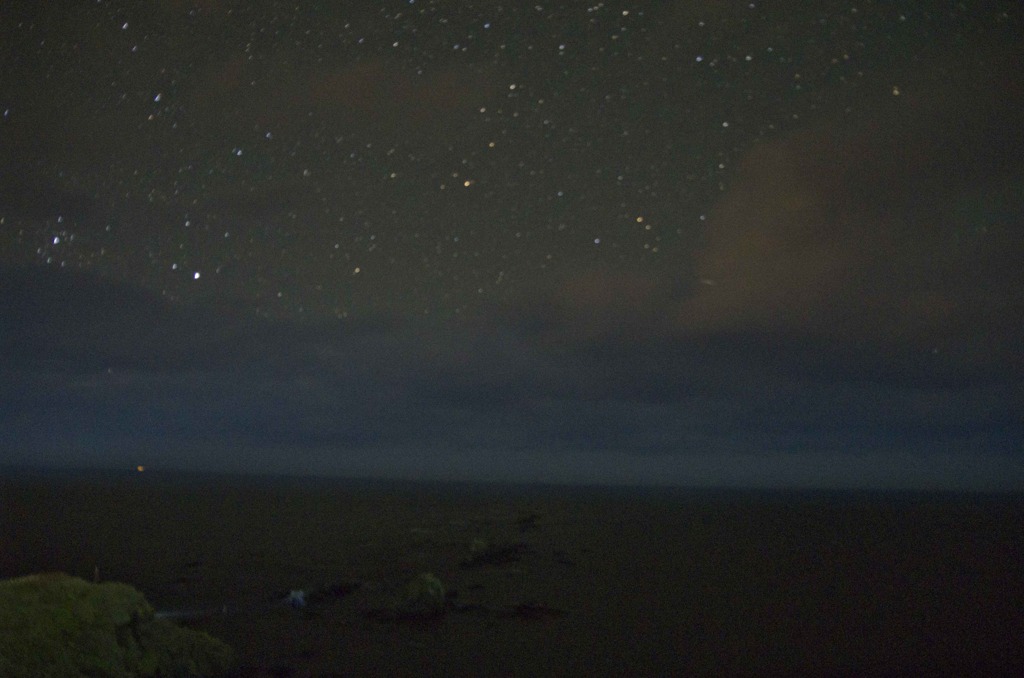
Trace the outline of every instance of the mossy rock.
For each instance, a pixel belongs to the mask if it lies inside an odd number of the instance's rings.
[[[153,610],[140,592],[126,584],[114,583],[95,584],[63,574],[39,574],[0,581],[0,676],[7,678],[111,678],[216,676],[227,672],[231,662],[231,649],[223,643],[202,632],[179,627],[168,620],[155,618]]]
[[[424,619],[439,616],[445,612],[446,604],[446,592],[442,583],[435,575],[428,573],[421,573],[408,582],[402,595],[395,608],[395,612],[400,616],[406,618],[417,618]]]

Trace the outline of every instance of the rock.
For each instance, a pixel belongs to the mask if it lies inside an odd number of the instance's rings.
[[[428,573],[421,573],[407,583],[401,593],[384,607],[367,610],[367,616],[380,621],[393,622],[410,622],[430,620],[442,616],[446,611],[448,606],[447,595],[443,584],[435,575]]]
[[[33,575],[0,581],[0,675],[6,678],[63,677],[111,678],[216,676],[228,672],[232,651],[227,645],[202,632],[179,627],[169,620],[155,618],[153,609],[139,591],[122,583],[92,583],[60,573]]]
[[[484,567],[504,565],[520,561],[524,555],[531,553],[530,547],[524,541],[508,545],[499,545],[489,546],[482,542],[478,549],[475,541],[471,557],[463,560],[458,565],[463,569],[472,569]]]
[[[285,603],[296,609],[300,609],[305,608],[307,604],[306,593],[304,590],[291,590],[285,598]]]
[[[442,583],[435,575],[428,573],[421,573],[407,584],[402,598],[397,605],[397,611],[405,616],[421,618],[428,618],[441,615],[445,611],[446,603],[446,592]]]

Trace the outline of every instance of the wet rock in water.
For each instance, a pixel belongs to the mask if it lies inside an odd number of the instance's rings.
[[[421,573],[406,584],[405,588],[396,600],[390,605],[384,608],[373,609],[369,613],[370,617],[385,621],[409,621],[433,619],[444,614],[447,608],[447,597],[444,585],[436,576],[430,573]]]
[[[305,608],[307,604],[306,592],[303,590],[291,590],[284,599],[284,602],[292,608],[299,609]]]
[[[403,598],[399,605],[399,609],[408,614],[423,617],[437,616],[444,612],[446,600],[445,588],[440,580],[431,573],[421,573],[407,584]]]
[[[540,529],[537,521],[541,518],[540,514],[533,512],[529,513],[529,514],[519,517],[516,522],[520,532],[526,532]]]
[[[342,599],[343,598],[360,589],[364,585],[360,582],[343,582],[328,585],[308,592],[306,598],[308,604],[313,606]]]
[[[353,581],[328,584],[319,588],[279,590],[273,596],[274,600],[296,609],[304,609],[317,608],[330,603],[335,602],[366,586],[364,582]]]
[[[481,567],[502,565],[517,562],[525,555],[531,552],[530,546],[523,542],[518,542],[513,544],[501,546],[502,545],[489,546],[475,552],[470,558],[462,560],[458,565],[464,569],[472,569]]]
[[[523,603],[514,606],[505,612],[505,616],[513,617],[525,620],[536,620],[548,618],[560,618],[567,615],[567,611],[559,608],[552,607],[547,605],[534,603]]]
[[[572,567],[577,563],[564,551],[556,549],[552,551],[552,559],[558,564]]]
[[[230,667],[232,652],[224,643],[202,632],[179,627],[169,620],[155,617],[153,609],[140,592],[128,585],[119,583],[91,583],[64,573],[33,575],[0,581],[0,674],[6,678],[31,678],[41,676],[87,676],[94,678],[217,676],[226,673]]]

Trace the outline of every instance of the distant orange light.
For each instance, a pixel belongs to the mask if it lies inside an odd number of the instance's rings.
[[[141,465],[137,465],[136,468],[137,472],[139,472],[140,473],[145,471],[145,466]]]

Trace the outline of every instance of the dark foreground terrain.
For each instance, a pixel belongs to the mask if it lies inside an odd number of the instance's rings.
[[[396,484],[178,476],[147,472],[142,474],[69,476],[9,474],[0,478],[0,577],[52,570],[131,583],[159,610],[227,641],[237,651],[237,676],[455,675],[1024,675],[1024,497],[918,494],[682,492]],[[428,571],[446,587],[445,607],[435,616],[399,614],[393,604],[409,580]],[[306,606],[298,610],[281,602],[292,590],[304,591]]]

